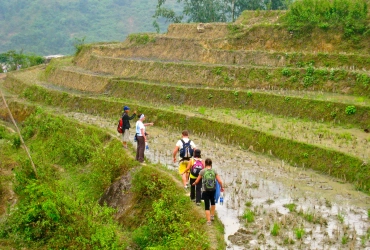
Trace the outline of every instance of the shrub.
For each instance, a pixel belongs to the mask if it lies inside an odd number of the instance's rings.
[[[282,75],[287,77],[291,76],[291,72],[290,69],[286,68],[283,68],[282,71]]]
[[[356,109],[355,106],[347,106],[345,110],[345,112],[347,115],[351,115],[356,113]]]
[[[158,169],[158,166],[154,167],[143,167],[133,175],[133,191],[139,197],[143,197],[137,202],[144,208],[146,208],[144,222],[140,222],[141,226],[134,231],[133,238],[136,244],[142,249],[152,246],[160,246],[164,249],[193,249],[195,245],[201,249],[206,249],[209,243],[205,239],[205,232],[201,229],[203,220],[192,211],[191,205],[191,201],[180,191],[180,187],[176,186],[170,176]]]
[[[286,24],[290,27],[291,30],[295,30],[305,28],[311,29],[315,27],[326,29],[330,27],[333,28],[341,28],[344,32],[344,37],[350,37],[354,34],[363,34],[368,30],[367,25],[367,16],[368,10],[366,0],[338,0],[334,1],[324,0],[303,0],[301,1],[295,1],[290,7],[285,19]]]

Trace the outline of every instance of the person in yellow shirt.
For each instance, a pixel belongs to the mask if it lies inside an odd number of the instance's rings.
[[[184,172],[190,171],[190,176],[189,174],[190,180],[191,189],[190,194],[190,198],[193,202],[194,200],[199,207],[201,200],[201,195],[202,183],[201,179],[197,184],[198,185],[193,185],[199,175],[200,171],[205,168],[205,163],[201,158],[201,151],[200,149],[196,149],[195,151],[194,149],[194,157],[189,160],[188,165]]]
[[[187,184],[189,177],[189,171],[184,171],[187,167],[189,161],[192,156],[192,154],[196,148],[196,147],[195,143],[191,140],[189,138],[189,132],[185,129],[182,133],[182,139],[178,140],[175,147],[173,151],[173,162],[176,163],[177,161],[177,153],[180,152],[179,171],[179,172],[182,176],[182,179],[185,190],[186,189],[188,188]],[[189,147],[190,155],[191,156],[185,155],[185,149]]]

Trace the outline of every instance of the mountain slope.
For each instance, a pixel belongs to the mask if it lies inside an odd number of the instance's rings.
[[[81,39],[85,37],[85,42],[118,41],[123,40],[129,33],[144,32],[154,32],[151,18],[154,13],[156,1],[144,0],[131,1],[123,0],[42,0],[28,1],[24,0],[12,1],[0,0],[0,38],[0,53],[10,50],[22,50],[29,52],[45,55],[50,54],[69,54],[73,53],[73,44],[76,38]],[[160,25],[162,30],[166,30],[166,25],[163,21]]]

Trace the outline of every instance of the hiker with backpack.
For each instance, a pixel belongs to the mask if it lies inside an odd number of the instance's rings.
[[[198,177],[201,170],[205,168],[205,163],[201,158],[201,150],[199,149],[195,149],[194,152],[194,157],[189,160],[188,165],[185,171],[183,172],[186,172],[190,170],[190,176],[189,174],[190,180],[190,188],[191,186],[190,193],[190,199],[195,202],[199,207],[201,200],[201,195],[202,181],[198,181],[197,185],[193,185],[193,184],[196,180]]]
[[[205,206],[205,212],[207,221],[207,225],[211,225],[211,221],[215,220],[214,219],[215,211],[215,199],[216,185],[216,181],[218,182],[221,188],[221,192],[225,191],[224,190],[224,187],[220,177],[215,169],[212,169],[212,160],[208,158],[205,161],[205,167],[204,169],[200,171],[199,175],[196,180],[192,185],[196,186],[200,181],[202,181],[203,195]]]
[[[179,170],[179,174],[182,175],[182,179],[183,183],[185,189],[189,188],[188,187],[187,183],[189,178],[189,170],[185,171],[188,165],[188,163],[190,159],[193,155],[193,153],[196,148],[196,146],[193,141],[189,139],[189,132],[185,129],[182,133],[182,139],[178,140],[174,149],[173,154],[173,162],[175,163],[177,162],[177,158],[176,156],[179,151],[180,153]]]
[[[129,116],[129,112],[130,108],[128,106],[124,106],[123,111],[124,111],[122,117],[121,116],[122,122],[121,128],[122,130],[122,140],[123,148],[126,148],[127,150],[127,142],[128,142],[130,137],[130,133],[129,130],[131,126],[129,121],[135,118],[136,116],[136,111],[134,111],[132,116]]]
[[[145,144],[147,141],[147,135],[148,135],[145,131],[145,127],[154,125],[154,123],[146,123],[144,124],[143,122],[145,119],[146,118],[144,114],[140,114],[139,116],[139,120],[136,123],[136,131],[137,145],[136,160],[142,163],[144,162],[144,158]]]

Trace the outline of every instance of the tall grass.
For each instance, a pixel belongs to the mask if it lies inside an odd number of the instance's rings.
[[[286,21],[289,26],[294,29],[298,28],[307,27],[311,28],[316,27],[325,29],[330,28],[340,28],[344,32],[345,36],[349,37],[355,34],[363,34],[367,29],[367,18],[368,10],[366,0],[332,0],[334,1],[326,0],[302,0],[300,1],[296,1],[291,5],[286,17]]]
[[[115,178],[121,173],[127,171],[133,166],[133,162],[127,159],[127,155],[123,153],[119,142],[112,141],[107,135],[100,130],[84,126],[60,117],[50,115],[39,110],[25,120],[22,132],[30,150],[38,171],[38,180],[34,175],[29,163],[22,150],[9,146],[7,157],[12,157],[18,166],[14,169],[15,175],[14,190],[18,198],[18,202],[15,208],[10,210],[6,220],[1,221],[0,230],[0,238],[14,242],[16,247],[26,246],[33,249],[46,247],[50,249],[123,249],[130,243],[126,231],[119,227],[113,219],[114,209],[98,205],[97,199],[111,182]]]
[[[194,244],[201,249],[208,249],[210,244],[206,238],[205,221],[202,214],[193,211],[191,201],[184,195],[182,187],[177,187],[174,181],[165,170],[160,170],[160,166],[142,168],[133,173],[133,192],[135,197],[132,211],[135,215],[130,224],[119,225],[114,219],[115,209],[98,205],[98,200],[106,189],[117,177],[128,172],[138,164],[122,148],[121,143],[99,129],[82,125],[62,117],[51,115],[38,108],[34,113],[28,116],[23,124],[22,132],[38,170],[38,179],[34,176],[27,158],[22,156],[22,150],[14,148],[9,142],[9,156],[14,155],[19,165],[15,170],[15,191],[19,200],[17,206],[12,209],[4,221],[0,221],[0,240],[14,242],[15,249],[26,245],[29,249],[125,249],[138,246],[142,249],[159,246],[163,249],[194,249]],[[2,138],[8,136],[0,130]],[[222,246],[222,233],[218,243]]]

